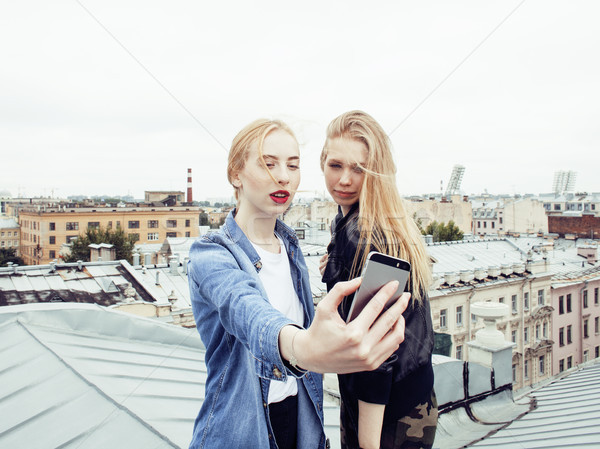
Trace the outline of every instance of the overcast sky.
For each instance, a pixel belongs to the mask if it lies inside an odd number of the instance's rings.
[[[142,199],[144,190],[186,190],[187,167],[193,168],[194,199],[231,196],[225,174],[227,150],[235,134],[250,121],[263,116],[283,119],[293,126],[301,142],[302,190],[320,193],[326,191],[318,163],[327,122],[344,111],[361,108],[375,117],[391,135],[398,169],[398,184],[402,194],[433,193],[445,188],[455,163],[466,167],[462,185],[463,193],[538,193],[551,191],[554,171],[576,170],[578,191],[599,192],[600,132],[600,27],[600,4],[597,0],[455,1],[306,1],[289,4],[279,1],[244,1],[23,0],[0,2],[0,189],[16,196],[129,195]]]

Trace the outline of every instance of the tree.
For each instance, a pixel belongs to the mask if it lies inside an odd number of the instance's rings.
[[[462,240],[464,234],[451,219],[447,224],[434,221],[428,225],[425,229],[421,231],[423,235],[432,235],[434,242]]]
[[[202,226],[208,226],[210,225],[209,218],[208,214],[205,212],[200,212],[199,217],[199,225]]]
[[[137,239],[135,235],[128,235],[120,228],[116,229],[88,228],[85,232],[76,239],[71,242],[71,254],[64,259],[65,262],[90,261],[90,249],[87,245],[94,244],[106,243],[114,245],[115,250],[115,256],[117,260],[124,259],[131,263],[134,246]]]
[[[0,266],[6,266],[10,262],[17,265],[21,266],[25,264],[22,258],[18,257],[14,248],[2,248],[0,251]]]

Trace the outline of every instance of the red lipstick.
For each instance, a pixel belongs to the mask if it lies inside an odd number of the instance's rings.
[[[290,194],[288,191],[282,190],[278,190],[278,191],[271,193],[270,196],[273,201],[279,204],[283,204],[286,203],[289,198]]]

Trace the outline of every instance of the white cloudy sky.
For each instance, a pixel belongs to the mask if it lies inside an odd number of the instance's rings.
[[[225,178],[226,151],[236,132],[253,119],[265,116],[285,119],[296,129],[302,144],[302,190],[324,192],[318,159],[327,123],[342,111],[360,108],[372,114],[392,136],[398,169],[399,187],[404,194],[439,192],[441,180],[445,186],[455,163],[467,168],[462,186],[465,193],[538,193],[551,191],[554,170],[577,170],[577,190],[600,191],[598,179],[600,131],[600,27],[600,4],[597,0],[425,1],[307,1],[299,2],[263,1],[22,0],[0,2],[0,189],[15,196],[120,195],[143,197],[144,190],[185,190],[187,167],[193,168],[195,200],[231,194]]]

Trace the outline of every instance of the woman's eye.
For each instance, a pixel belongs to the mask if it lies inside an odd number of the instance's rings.
[[[363,173],[363,169],[361,167],[357,166],[353,167],[353,169],[355,173],[361,174]]]
[[[330,163],[329,166],[331,168],[337,169],[341,168],[341,165],[336,163]]]
[[[287,166],[292,170],[296,170],[299,169],[299,166],[294,164],[291,164]]]

